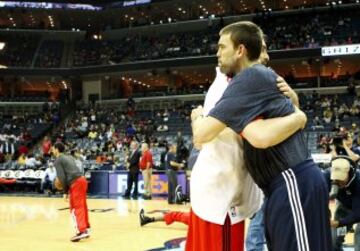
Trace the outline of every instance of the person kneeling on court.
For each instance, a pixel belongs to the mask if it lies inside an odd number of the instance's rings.
[[[340,156],[333,159],[331,163],[331,168],[324,173],[326,181],[327,181],[330,193],[330,198],[338,200],[337,207],[335,211],[335,215],[334,220],[331,220],[333,247],[334,251],[341,251],[347,230],[347,227],[357,223],[354,240],[354,251],[360,251],[360,172],[356,169],[356,165],[348,156]]]
[[[60,143],[56,143],[52,148],[52,152],[57,159],[54,163],[56,170],[57,176],[55,180],[55,187],[59,190],[63,190],[65,194],[69,193],[70,210],[75,227],[77,231],[76,235],[70,239],[72,242],[76,242],[82,239],[90,237],[90,227],[88,215],[88,211],[86,199],[88,185],[86,179],[83,175],[81,170],[77,166],[74,158],[70,155],[64,154],[65,148],[64,144]]]

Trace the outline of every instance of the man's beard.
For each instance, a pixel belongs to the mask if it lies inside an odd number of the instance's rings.
[[[234,76],[235,74],[236,73],[229,68],[230,67],[220,66],[219,68],[221,73],[222,73],[227,76]]]

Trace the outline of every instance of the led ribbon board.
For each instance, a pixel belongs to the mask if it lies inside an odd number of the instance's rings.
[[[347,45],[333,46],[326,47],[322,47],[322,56],[332,56],[347,55],[351,55],[360,54],[360,44],[351,44]]]
[[[3,7],[14,8],[18,7],[23,8],[28,8],[49,9],[70,9],[91,10],[102,10],[102,7],[95,6],[88,4],[78,4],[58,3],[38,2],[28,2],[20,1],[22,2],[16,1],[0,1],[0,8]]]

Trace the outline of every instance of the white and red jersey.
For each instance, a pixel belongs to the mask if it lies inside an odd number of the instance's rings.
[[[241,137],[229,128],[225,128],[214,140],[203,145],[192,171],[191,178],[191,204],[193,212],[199,217],[206,221],[222,225],[224,224],[227,213],[230,216],[231,224],[235,224],[251,216],[260,209],[263,199],[262,192],[254,182],[244,165],[243,154],[243,143]],[[204,115],[207,115],[210,111],[220,99],[228,85],[228,80],[226,76],[220,72],[219,68],[216,68],[217,75],[206,96],[204,104]]]

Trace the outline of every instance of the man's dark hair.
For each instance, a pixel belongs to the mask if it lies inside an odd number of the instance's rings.
[[[253,61],[258,59],[261,53],[262,46],[263,34],[262,30],[255,24],[251,22],[247,21],[237,22],[226,26],[219,32],[220,36],[226,34],[230,34],[230,37],[233,43],[234,48],[237,48],[241,44],[243,44],[247,50],[247,53],[249,60]]]
[[[62,153],[65,151],[65,145],[63,143],[59,142],[55,144],[54,147],[54,148],[58,149],[59,152]]]

